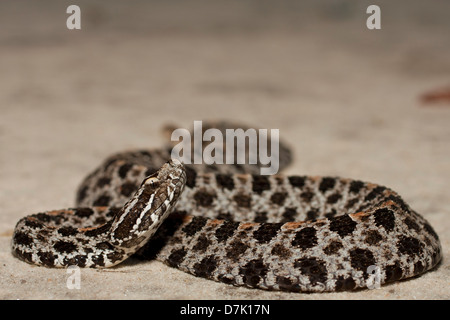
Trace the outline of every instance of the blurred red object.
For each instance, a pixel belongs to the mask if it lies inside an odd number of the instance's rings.
[[[421,101],[427,104],[434,103],[432,104],[443,103],[450,105],[450,87],[446,88],[433,91],[431,91],[422,95],[421,96]]]

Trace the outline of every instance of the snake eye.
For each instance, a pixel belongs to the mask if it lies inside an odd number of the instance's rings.
[[[152,177],[152,176],[144,180],[143,184],[154,184],[159,182],[159,179],[155,177]]]

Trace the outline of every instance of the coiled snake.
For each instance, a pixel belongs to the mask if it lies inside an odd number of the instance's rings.
[[[376,272],[380,284],[419,275],[436,266],[441,259],[441,246],[437,235],[428,222],[405,203],[397,193],[385,187],[356,180],[333,177],[287,176],[280,175],[264,176],[256,174],[255,167],[238,165],[182,165],[178,160],[170,160],[169,148],[154,150],[139,150],[113,155],[83,181],[77,193],[76,208],[44,212],[24,217],[17,223],[12,240],[12,252],[25,262],[48,267],[66,267],[72,265],[103,268],[117,265],[132,255],[145,259],[156,259],[194,275],[234,285],[265,289],[304,292],[342,291],[366,287]],[[283,145],[281,149],[281,167],[285,167],[291,160],[290,150]]]

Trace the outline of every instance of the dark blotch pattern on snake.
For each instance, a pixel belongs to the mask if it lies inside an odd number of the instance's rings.
[[[360,181],[335,177],[288,176],[279,175],[267,176],[258,175],[258,166],[220,166],[184,165],[175,160],[170,160],[170,148],[165,149],[133,151],[113,155],[85,179],[78,190],[76,208],[35,214],[25,217],[18,222],[13,235],[12,250],[17,257],[30,263],[50,267],[64,267],[72,265],[83,267],[111,267],[134,255],[144,259],[156,259],[193,275],[239,286],[264,289],[304,292],[341,291],[367,287],[375,266],[381,284],[415,276],[434,268],[442,258],[438,236],[428,222],[408,206],[397,193],[385,187]],[[285,167],[290,161],[291,156],[288,148],[281,146],[281,167]]]

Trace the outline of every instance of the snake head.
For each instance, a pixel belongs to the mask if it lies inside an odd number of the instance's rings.
[[[146,243],[149,238],[153,235],[167,216],[171,213],[183,190],[186,180],[186,173],[183,164],[176,159],[172,159],[164,164],[157,172],[145,178],[136,192],[115,217],[111,227],[110,236],[110,240],[113,245],[120,247],[130,254],[135,252]]]

